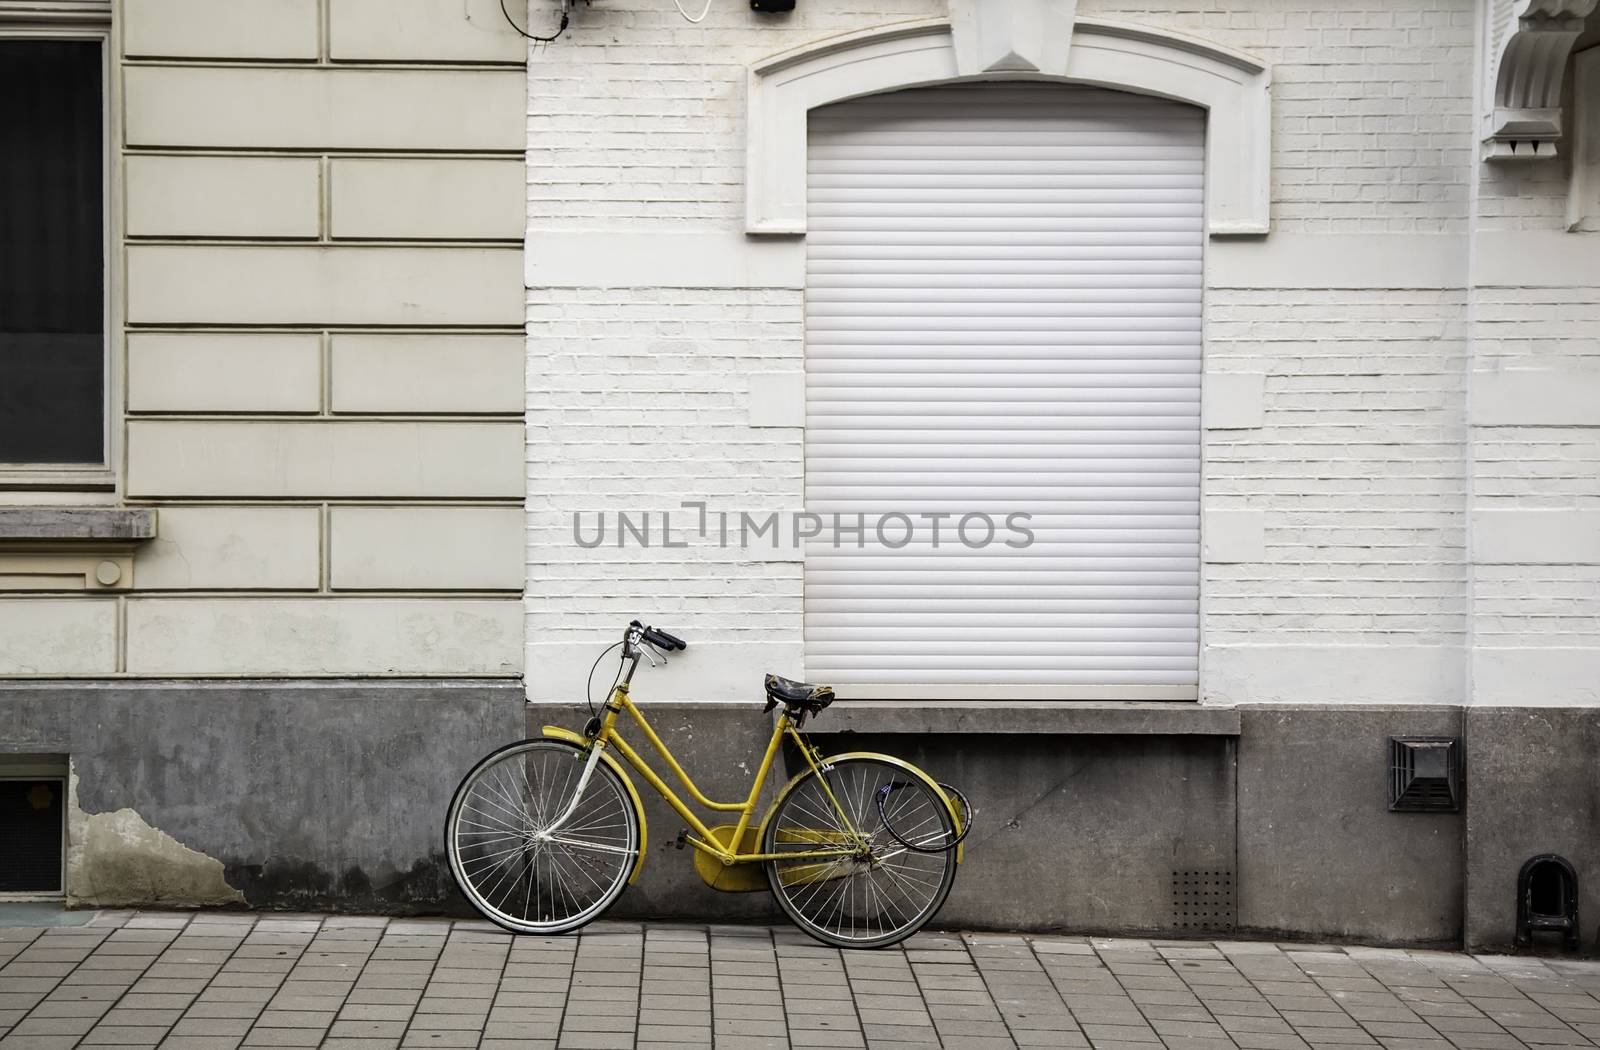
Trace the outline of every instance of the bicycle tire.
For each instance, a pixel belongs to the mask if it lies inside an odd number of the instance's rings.
[[[953,885],[957,860],[954,848],[927,855],[903,848],[884,829],[877,810],[877,790],[887,783],[906,782],[913,786],[897,790],[896,813],[902,833],[932,836],[933,841],[949,841],[957,832],[947,799],[934,781],[919,769],[886,756],[848,756],[824,761],[822,769],[828,787],[871,850],[871,857],[766,862],[769,885],[779,906],[798,928],[825,944],[845,948],[877,948],[899,943],[921,929],[941,908]],[[819,841],[838,840],[847,833],[815,770],[809,770],[784,790],[763,833],[762,850],[768,853],[813,850]]]
[[[570,820],[560,829],[561,841],[538,841],[534,836],[564,811],[578,783],[589,751],[569,742],[546,738],[529,738],[503,746],[482,758],[463,778],[452,797],[446,818],[445,843],[452,877],[468,902],[489,921],[518,934],[561,934],[578,928],[602,916],[624,892],[640,854],[640,818],[620,777],[603,761],[598,763]]]

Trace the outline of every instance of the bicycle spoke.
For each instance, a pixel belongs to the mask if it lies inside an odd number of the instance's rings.
[[[632,851],[622,847],[598,843],[591,843],[573,839],[560,835],[550,837],[550,842],[572,849],[588,850],[597,852],[630,855]]]

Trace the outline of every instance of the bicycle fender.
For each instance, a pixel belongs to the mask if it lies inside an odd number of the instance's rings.
[[[945,802],[957,834],[961,832],[961,817],[952,801],[935,780],[917,766],[897,757],[880,753],[864,752],[851,752],[827,756],[822,761],[826,763],[847,759],[871,759],[897,767],[925,783]],[[769,806],[760,823],[756,842],[763,842],[767,827],[779,805],[798,784],[804,778],[812,772],[809,765],[788,781]],[[958,865],[964,861],[964,843],[956,845],[956,858]]]
[[[619,777],[632,802],[639,824],[639,852],[629,879],[630,884],[635,882],[642,868],[648,841],[646,816],[641,798],[626,770],[609,752],[603,750],[600,757]],[[571,743],[587,752],[590,741],[580,734],[560,727],[546,725],[541,731],[543,737]]]

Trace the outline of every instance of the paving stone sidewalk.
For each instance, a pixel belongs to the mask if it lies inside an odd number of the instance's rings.
[[[227,1050],[240,1047],[412,1048],[754,1048],[1054,1047],[1105,1050],[1507,1050],[1600,1046],[1600,962],[1256,942],[1164,941],[971,933],[924,933],[897,949],[840,953],[784,928],[603,923],[568,938],[511,937],[484,923],[351,917],[105,912],[83,926],[0,930],[0,1050],[51,1050],[81,1046]]]

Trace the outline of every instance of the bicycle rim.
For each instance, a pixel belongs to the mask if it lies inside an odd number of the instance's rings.
[[[852,826],[870,847],[870,858],[802,858],[767,862],[767,873],[773,894],[793,923],[816,939],[835,946],[869,948],[895,944],[916,932],[940,909],[952,885],[956,866],[954,849],[920,854],[895,841],[884,825],[877,802],[880,790],[891,790],[884,808],[898,834],[915,843],[947,843],[956,834],[947,803],[934,785],[902,767],[874,759],[850,758],[828,763],[824,770],[828,791],[814,771],[800,781],[783,797],[764,835],[763,851],[774,853],[814,851],[850,841]],[[850,826],[839,816],[842,808]]]
[[[638,819],[619,777],[603,761],[597,765],[569,819],[548,840],[538,837],[565,813],[579,786],[587,756],[581,749],[561,741],[533,740],[510,745],[488,756],[465,777],[451,802],[446,829],[447,851],[453,875],[463,894],[486,918],[517,933],[558,933],[577,928],[601,915],[623,891],[638,856]]]

